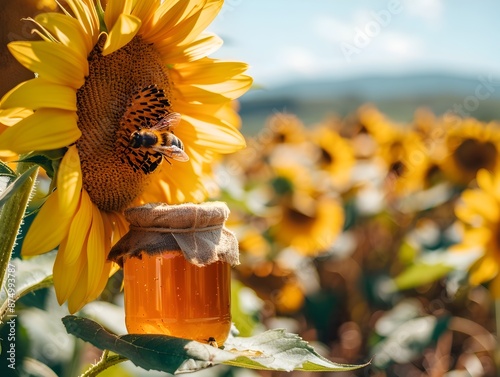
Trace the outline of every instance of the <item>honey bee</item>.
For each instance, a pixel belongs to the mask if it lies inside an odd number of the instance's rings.
[[[168,114],[151,127],[149,128],[142,128],[131,133],[129,146],[134,149],[150,149],[159,153],[169,162],[168,158],[178,161],[185,162],[190,159],[184,150],[184,146],[181,140],[170,131],[180,123],[180,114],[173,112]]]
[[[218,344],[215,338],[214,337],[210,337],[206,340],[209,345],[213,347],[218,348]]]

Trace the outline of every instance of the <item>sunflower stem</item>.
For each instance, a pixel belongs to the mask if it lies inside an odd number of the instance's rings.
[[[104,350],[100,360],[95,364],[90,367],[87,371],[79,377],[94,377],[106,369],[117,364],[128,360],[127,358],[117,354],[109,356],[109,350]]]
[[[34,187],[38,169],[34,169],[28,178],[0,209],[0,282],[3,284],[5,276],[11,257],[27,206],[29,202]],[[34,166],[34,163],[19,162],[17,166],[16,173],[20,176]]]

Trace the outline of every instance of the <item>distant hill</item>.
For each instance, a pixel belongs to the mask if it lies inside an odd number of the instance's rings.
[[[487,77],[462,77],[436,73],[437,74],[419,74],[403,76],[374,76],[341,80],[300,82],[270,89],[260,89],[252,90],[241,99],[241,108],[240,113],[244,121],[243,132],[249,135],[257,133],[262,127],[266,119],[275,112],[285,112],[297,114],[307,124],[319,122],[329,114],[335,113],[342,116],[353,112],[363,104],[371,102],[391,118],[397,121],[409,121],[413,116],[415,110],[421,107],[427,107],[439,115],[452,110],[457,106],[461,107],[465,113],[485,121],[496,119],[500,120],[500,81],[490,82]]]

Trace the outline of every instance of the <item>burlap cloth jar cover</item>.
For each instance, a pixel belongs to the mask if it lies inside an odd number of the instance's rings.
[[[186,260],[198,266],[204,266],[219,261],[226,262],[233,266],[239,264],[238,242],[234,234],[223,226],[229,215],[229,210],[226,204],[221,202],[206,202],[199,204],[188,203],[175,205],[169,205],[161,203],[150,203],[138,207],[130,208],[125,211],[125,216],[130,225],[130,231],[110,250],[109,259],[117,262],[122,265],[124,256],[140,257],[142,252],[150,254],[159,254],[166,251],[182,251]]]

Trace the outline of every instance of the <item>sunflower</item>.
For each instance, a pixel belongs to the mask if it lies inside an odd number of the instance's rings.
[[[445,144],[446,146],[446,155],[440,163],[440,166],[444,173],[452,182],[462,185],[466,185],[474,179],[478,170],[483,168],[493,172],[499,166],[500,156],[500,132],[497,124],[492,123],[486,124],[474,119],[466,119],[456,124],[448,127]]]
[[[0,135],[1,154],[26,153],[44,154],[57,150],[63,154],[54,177],[54,188],[36,217],[24,240],[22,253],[25,257],[40,254],[59,246],[53,274],[57,296],[60,303],[67,301],[70,312],[75,312],[88,302],[99,297],[113,266],[106,260],[109,249],[128,229],[122,213],[125,208],[150,201],[174,203],[204,200],[206,192],[204,187],[212,162],[221,154],[234,152],[246,144],[238,129],[240,121],[231,103],[251,86],[251,78],[243,74],[247,67],[244,63],[219,61],[207,57],[222,44],[217,36],[204,31],[221,8],[223,0],[164,1],[156,0],[109,0],[104,9],[92,0],[67,0],[63,13],[42,13],[33,18],[42,41],[23,41],[9,43],[9,50],[22,65],[36,73],[36,78],[23,82],[6,94],[0,102],[0,122],[11,126]],[[175,136],[175,148],[167,156],[132,140],[140,130],[158,127],[166,122]],[[176,156],[185,154],[190,161],[177,161]]]
[[[377,108],[369,104],[360,107],[354,120],[354,124],[346,124],[350,129],[343,131],[350,137],[357,159],[370,159],[374,157],[379,150],[379,146],[394,138],[394,127]]]
[[[474,252],[481,251],[481,255],[469,269],[469,280],[472,285],[478,285],[483,283],[490,282],[490,288],[496,298],[500,297],[500,198],[500,170],[491,173],[482,168],[477,174],[477,188],[464,191],[461,196],[461,200],[457,205],[455,211],[463,226],[463,238],[460,244],[455,245],[452,250],[456,252]]]
[[[327,125],[321,125],[312,131],[311,139],[317,148],[318,155],[317,162],[320,171],[324,173],[325,181],[329,182],[332,188],[343,191],[348,188],[350,182],[352,170],[355,163],[355,158],[352,146],[349,141],[340,136],[333,128]]]
[[[280,207],[280,214],[279,221],[271,227],[270,233],[276,240],[280,244],[285,247],[290,246],[300,253],[305,255],[314,256],[328,249],[333,243],[341,231],[344,223],[344,214],[342,209],[337,200],[325,195],[318,197],[312,197],[301,195],[293,195],[289,200],[283,201]]]
[[[331,193],[318,191],[312,172],[305,166],[294,164],[290,163],[272,167],[276,175],[272,181],[272,185],[277,196],[275,199],[276,203],[274,223],[269,230],[270,235],[283,247],[290,246],[302,254],[314,256],[330,247],[342,229],[344,222],[344,212],[336,198]]]

